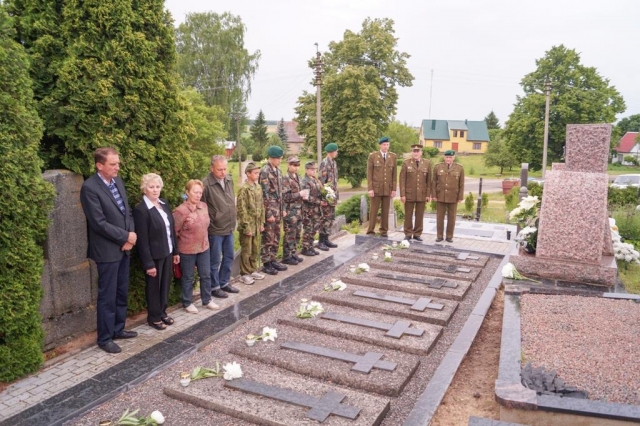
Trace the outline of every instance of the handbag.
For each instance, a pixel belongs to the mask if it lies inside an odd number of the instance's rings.
[[[180,263],[173,263],[173,275],[175,279],[181,279],[182,277],[182,272]]]

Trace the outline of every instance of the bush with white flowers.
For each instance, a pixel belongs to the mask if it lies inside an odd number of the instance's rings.
[[[535,252],[537,246],[538,226],[539,217],[538,216],[541,200],[536,196],[529,196],[524,198],[523,198],[515,209],[511,211],[509,217],[511,221],[519,223],[523,228],[518,234],[515,239],[526,251]]]

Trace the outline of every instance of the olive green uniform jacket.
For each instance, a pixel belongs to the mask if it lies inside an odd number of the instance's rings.
[[[391,192],[396,190],[397,186],[397,157],[395,153],[387,152],[386,162],[379,150],[368,155],[367,169],[368,191],[374,191],[374,196],[391,196]]]
[[[439,203],[457,203],[463,200],[464,196],[464,168],[459,164],[454,162],[449,169],[446,163],[442,162],[435,165],[433,171],[433,182],[431,196],[436,198]]]
[[[431,166],[430,161],[423,158],[417,160],[419,165],[416,167],[416,160],[411,158],[405,160],[402,165],[400,175],[400,197],[406,197],[407,202],[425,202],[427,197],[430,197],[431,191]]]

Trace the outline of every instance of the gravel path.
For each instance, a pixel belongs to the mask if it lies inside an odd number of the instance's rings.
[[[640,304],[631,301],[606,299],[593,297],[542,295],[524,294],[521,299],[522,329],[522,345],[524,361],[556,371],[565,382],[589,393],[589,399],[628,404],[640,405]]]

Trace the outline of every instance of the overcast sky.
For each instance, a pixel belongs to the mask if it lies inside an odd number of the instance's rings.
[[[412,87],[400,88],[396,119],[418,127],[422,119],[481,120],[493,109],[503,125],[511,112],[517,96],[522,93],[519,83],[524,75],[535,70],[535,60],[541,58],[552,46],[561,44],[580,52],[582,65],[595,67],[623,96],[627,109],[618,119],[640,112],[640,0],[538,0],[534,1],[498,0],[338,0],[233,0],[166,0],[165,4],[178,24],[184,20],[186,13],[212,11],[220,13],[227,11],[240,16],[247,29],[244,46],[251,52],[259,49],[262,55],[248,104],[251,119],[262,109],[268,120],[293,119],[297,97],[305,90],[316,91],[310,84],[312,73],[306,63],[316,53],[314,43],[318,43],[321,51],[326,51],[329,42],[341,40],[346,28],[357,33],[366,17],[394,19],[398,49],[411,55],[407,64],[415,79]],[[433,69],[433,87],[431,92],[431,73]]]

